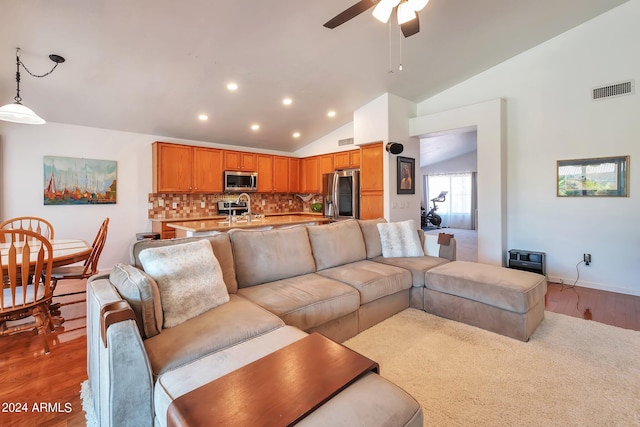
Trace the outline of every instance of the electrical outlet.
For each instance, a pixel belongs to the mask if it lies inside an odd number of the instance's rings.
[[[172,205],[172,209],[177,209],[177,202],[173,202]]]
[[[586,266],[590,265],[591,261],[591,254],[586,253],[584,254],[583,255],[583,260]]]
[[[262,206],[265,206],[266,204],[266,200],[263,199],[261,202]]]
[[[206,206],[206,204],[203,200],[200,204],[201,209],[202,208],[205,208]]]

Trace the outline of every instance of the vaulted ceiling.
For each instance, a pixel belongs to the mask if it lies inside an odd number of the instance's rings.
[[[388,25],[376,21],[368,11],[333,30],[321,25],[358,0],[286,0],[266,1],[244,0],[225,1],[197,0],[27,0],[2,2],[0,10],[0,106],[12,101],[15,94],[15,47],[21,47],[21,59],[35,75],[48,71],[53,64],[47,57],[53,52],[67,59],[47,78],[32,78],[22,70],[21,95],[25,104],[49,121],[186,139],[291,152],[351,121],[353,111],[387,91],[416,103],[627,1],[616,0],[432,0],[420,14],[421,32],[404,40],[393,18]],[[238,83],[238,89],[230,92],[225,86],[230,82]],[[289,107],[281,104],[284,97],[292,98]],[[209,120],[199,121],[198,114],[207,114]],[[251,124],[260,124],[260,130],[251,130]],[[328,111],[336,111],[335,117],[327,117]]]

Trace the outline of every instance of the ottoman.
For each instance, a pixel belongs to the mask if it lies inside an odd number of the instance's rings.
[[[547,282],[545,276],[539,274],[497,266],[463,261],[454,261],[433,268],[425,273],[425,288],[424,303],[425,311],[443,317],[472,325],[500,334],[523,341],[528,340],[544,317],[544,302],[547,289]]]

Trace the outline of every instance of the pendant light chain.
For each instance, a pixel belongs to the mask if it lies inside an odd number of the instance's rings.
[[[29,74],[34,77],[39,78],[45,77],[52,73],[56,68],[58,66],[59,62],[55,61],[54,60],[55,64],[52,69],[48,72],[44,74],[40,75],[33,74],[19,58],[20,54],[20,48],[17,48],[17,53],[16,55],[17,61],[24,69]]]

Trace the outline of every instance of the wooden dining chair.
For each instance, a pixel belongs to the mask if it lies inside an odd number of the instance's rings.
[[[49,311],[52,295],[51,279],[52,265],[52,246],[48,239],[33,231],[18,229],[0,229],[0,239],[5,243],[0,248],[1,269],[0,320],[0,336],[8,335],[22,331],[36,329],[43,339],[45,354],[50,352],[47,337],[49,331],[54,329],[53,320]],[[24,319],[29,316],[34,316],[35,323],[23,323],[11,325],[8,322]]]
[[[106,218],[101,225],[93,242],[91,252],[88,258],[84,261],[83,265],[57,267],[52,270],[53,289],[55,290],[58,281],[70,279],[85,279],[90,277],[98,272],[98,264],[100,256],[105,244],[107,236],[109,222],[109,218]],[[57,295],[55,296],[66,296],[83,292],[74,292]]]
[[[0,223],[0,229],[9,229],[27,231],[31,231],[45,237],[49,240],[54,240],[54,229],[51,223],[44,219],[38,217],[24,216],[10,219]],[[22,241],[25,239],[25,235],[20,233],[16,236],[19,237],[18,241]],[[0,242],[4,242],[2,239]]]

